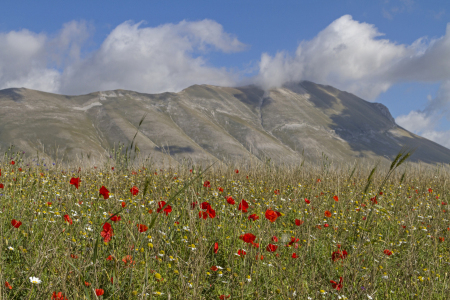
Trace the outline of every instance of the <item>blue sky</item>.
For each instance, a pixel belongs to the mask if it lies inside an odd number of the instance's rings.
[[[351,92],[366,100],[380,102],[387,106],[400,126],[450,148],[450,5],[450,1],[386,0],[300,1],[136,1],[2,1],[0,14],[0,88],[23,87],[63,94],[83,94],[101,90],[126,89],[149,93],[177,92],[193,84],[209,84],[225,86],[235,86],[253,83],[268,89],[280,86],[286,81],[309,80]]]

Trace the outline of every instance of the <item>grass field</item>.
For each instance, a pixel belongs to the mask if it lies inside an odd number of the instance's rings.
[[[188,166],[171,169],[156,169],[149,164],[134,168],[118,167],[112,163],[87,169],[69,168],[41,160],[25,161],[19,156],[9,155],[1,162],[0,189],[1,216],[0,263],[1,299],[448,299],[450,264],[448,244],[450,229],[446,183],[449,175],[445,168],[423,169],[398,167],[406,156],[400,156],[390,167],[373,169],[359,166],[335,169],[331,166],[284,168],[262,165],[251,168],[221,168],[214,166],[208,170]]]

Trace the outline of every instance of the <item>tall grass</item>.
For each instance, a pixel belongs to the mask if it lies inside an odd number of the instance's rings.
[[[1,299],[51,299],[54,292],[70,299],[222,299],[283,299],[448,299],[450,260],[448,248],[449,228],[447,180],[450,171],[444,166],[432,168],[405,163],[406,151],[390,165],[367,166],[361,165],[343,166],[303,164],[297,167],[283,167],[266,164],[228,167],[217,163],[208,169],[190,165],[182,165],[175,168],[157,169],[147,160],[134,165],[127,163],[115,165],[117,158],[95,168],[62,167],[47,160],[25,160],[21,153],[9,151],[1,161],[0,192],[0,293]],[[106,222],[112,225],[114,236],[106,244],[100,233]],[[208,209],[200,207],[202,202],[208,202],[215,213],[215,217],[199,218]],[[264,216],[268,209],[279,212],[280,216],[272,223]],[[257,236],[252,245],[239,237],[247,233]],[[99,193],[100,186],[105,186],[111,193],[106,201]],[[242,199],[249,203],[248,213],[238,209]],[[79,189],[69,183],[72,177],[81,179]],[[267,251],[268,244],[279,246],[274,252]],[[130,191],[134,185],[140,190],[134,197]],[[10,223],[14,219],[23,223],[17,228]],[[139,233],[138,224],[146,225],[147,230]],[[167,215],[157,208],[167,209],[170,205],[172,209]],[[32,283],[29,277],[37,277],[42,283]],[[66,214],[73,220],[72,224],[64,220]],[[113,216],[121,216],[121,221],[111,221]],[[100,297],[95,294],[100,288],[104,293]],[[219,246],[216,254],[213,248],[216,242]],[[234,205],[226,201],[231,195]],[[259,219],[248,219],[254,213]]]

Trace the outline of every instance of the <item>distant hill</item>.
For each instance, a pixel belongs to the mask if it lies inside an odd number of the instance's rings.
[[[142,156],[151,156],[154,161],[170,161],[176,164],[188,158],[197,163],[212,161],[218,159],[225,162],[252,158],[262,161],[269,159],[275,163],[300,164],[302,160],[319,161],[324,155],[336,162],[352,162],[361,158],[372,160],[392,160],[403,146],[417,148],[410,161],[420,161],[431,164],[450,162],[450,150],[431,141],[409,132],[396,124],[386,107],[381,104],[368,102],[352,94],[327,86],[303,81],[286,84],[281,88],[275,88],[266,93],[258,87],[253,85],[232,88],[207,85],[193,85],[178,93],[147,94],[124,90],[104,91],[77,96],[66,96],[22,88],[0,89],[0,146],[3,151],[13,144],[19,149],[34,155],[38,150],[54,159],[58,148],[58,158],[72,162],[82,155],[98,162],[109,156],[114,144],[123,143],[129,146],[143,115],[147,115],[139,130],[136,142]]]

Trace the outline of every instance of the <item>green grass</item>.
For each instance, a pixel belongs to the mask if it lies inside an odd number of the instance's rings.
[[[95,168],[62,167],[45,161],[28,161],[14,155],[15,164],[11,166],[9,154],[0,164],[1,171],[0,182],[5,186],[0,192],[0,263],[1,299],[51,299],[53,293],[61,292],[69,299],[220,299],[221,294],[231,299],[371,299],[426,299],[448,299],[450,264],[448,243],[450,230],[448,206],[441,203],[450,201],[446,186],[449,173],[446,168],[396,169],[403,156],[390,166],[373,168],[359,167],[335,168],[329,165],[315,168],[303,164],[297,168],[277,167],[266,165],[237,168],[227,168],[216,165],[205,171],[195,170],[191,173],[190,166],[161,170],[148,164],[133,168],[124,166],[111,170],[113,163]],[[201,203],[207,201],[215,211],[215,218],[199,219],[200,206],[191,209],[191,202]],[[112,225],[114,235],[109,243],[104,243],[100,234],[106,221]],[[156,213],[159,201],[166,201],[173,209],[168,215]],[[268,208],[282,213],[272,224],[264,215]],[[256,236],[257,248],[239,238],[247,232]],[[332,260],[332,253],[339,249],[349,253],[344,259]],[[104,186],[112,193],[106,201],[99,193],[100,186]],[[248,213],[237,210],[242,198],[249,203]],[[335,290],[329,280],[338,281],[343,278],[342,290]],[[78,189],[69,183],[72,177],[82,179]],[[267,252],[268,243],[279,245],[275,252]],[[150,229],[140,234],[137,224],[145,224]],[[117,223],[107,219],[115,213],[122,218]],[[12,226],[12,219],[23,222],[19,229]],[[130,190],[135,185],[140,192],[133,197]],[[39,277],[40,284],[31,283],[29,277]],[[104,289],[104,295],[97,297],[94,289]],[[227,202],[226,196],[231,196],[236,202],[233,206]],[[73,221],[71,225],[63,218],[67,213]],[[247,219],[253,213],[260,218],[255,221]],[[236,254],[241,248],[247,252],[243,257]],[[286,248],[292,237],[299,240]],[[295,223],[295,219],[304,221],[299,227]],[[210,181],[210,187],[203,186],[205,181]],[[385,255],[384,250],[392,251],[392,255]],[[220,248],[214,254],[215,242]],[[378,204],[371,201],[376,195]],[[5,287],[6,280],[13,288]],[[328,210],[332,217],[324,216]]]

